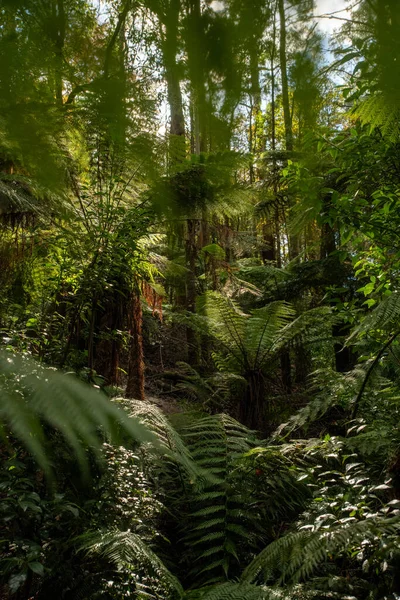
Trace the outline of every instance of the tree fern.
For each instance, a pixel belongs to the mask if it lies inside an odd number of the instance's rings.
[[[247,384],[239,404],[239,419],[247,425],[254,428],[259,427],[263,428],[267,419],[270,415],[270,408],[266,402],[268,395],[268,385],[266,376],[272,369],[277,370],[277,360],[282,352],[297,344],[318,343],[331,339],[331,330],[332,320],[329,308],[321,307],[310,310],[295,318],[295,311],[291,305],[282,301],[273,302],[248,314],[243,313],[235,302],[211,291],[202,298],[199,308],[207,317],[208,331],[217,340],[220,347],[212,356],[219,371],[236,373],[244,378]]]
[[[60,432],[73,451],[82,469],[86,471],[88,467],[88,457],[86,449],[90,448],[98,453],[106,435],[114,442],[122,439],[122,433],[138,441],[157,442],[155,436],[136,419],[128,417],[125,412],[120,410],[99,391],[82,383],[72,374],[65,375],[53,369],[47,368],[24,356],[20,356],[7,352],[0,352],[0,432],[4,438],[10,433],[22,443],[32,454],[42,469],[51,474],[51,459],[46,442],[47,438],[43,425]]]

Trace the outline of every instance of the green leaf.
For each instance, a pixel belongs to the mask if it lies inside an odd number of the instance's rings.
[[[8,582],[9,587],[12,594],[16,593],[20,587],[24,584],[27,578],[27,574],[26,572],[22,572],[11,576]]]
[[[37,562],[30,562],[29,564],[28,562],[28,567],[35,573],[41,576],[45,575],[44,574],[44,567],[41,563]]]

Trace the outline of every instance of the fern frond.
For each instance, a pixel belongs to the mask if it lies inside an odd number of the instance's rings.
[[[43,428],[43,423],[61,433],[73,451],[82,470],[86,472],[88,468],[88,456],[86,451],[89,447],[99,454],[105,435],[113,442],[119,442],[123,433],[140,442],[157,442],[154,435],[136,419],[129,417],[100,392],[78,380],[74,375],[66,375],[53,369],[46,368],[29,358],[6,352],[0,352],[0,433],[5,437],[9,432],[24,445],[47,474],[51,475],[51,458],[46,445],[47,438]]]
[[[329,307],[324,306],[311,309],[303,313],[290,323],[283,329],[276,343],[277,348],[287,346],[290,344],[295,345],[297,343],[309,345],[317,343],[323,340],[330,340],[332,337],[332,326],[335,320]]]
[[[348,341],[351,342],[356,337],[374,330],[383,330],[390,333],[397,330],[400,319],[400,292],[393,292],[392,294],[384,299],[367,315],[359,326],[353,332]]]
[[[249,316],[242,312],[238,305],[233,301],[215,292],[208,292],[198,300],[198,309],[201,314],[206,314],[209,331],[214,337],[228,349],[239,365],[246,361],[245,323]]]
[[[363,124],[368,124],[374,129],[379,128],[383,136],[387,137],[389,141],[394,142],[398,141],[400,133],[399,120],[400,114],[398,102],[389,98],[384,93],[375,93],[358,103],[352,113],[360,119]]]
[[[203,417],[184,429],[182,434],[197,464],[210,473],[214,480],[213,485],[207,484],[203,490],[192,495],[190,500],[188,520],[184,537],[192,565],[191,573],[197,581],[208,583],[226,580],[228,572],[233,566],[238,564],[241,544],[246,547],[252,546],[259,530],[259,515],[243,510],[248,498],[243,496],[235,483],[235,467],[237,458],[252,447],[255,442],[253,433],[228,415],[223,414]]]
[[[275,437],[285,436],[300,428],[305,428],[311,424],[321,420],[328,411],[334,407],[338,407],[350,410],[355,395],[365,375],[364,369],[357,367],[354,370],[344,373],[337,372],[331,368],[319,369],[312,374],[309,389],[311,400],[288,420],[286,423],[281,424],[274,434]]]
[[[243,573],[243,581],[253,582],[262,571],[266,580],[272,578],[276,573],[280,573],[279,582],[297,582],[309,578],[324,561],[330,556],[338,556],[341,552],[357,549],[361,543],[371,543],[384,534],[398,534],[400,521],[399,517],[385,519],[367,519],[354,523],[341,525],[315,532],[301,531],[286,535],[267,546],[250,564]]]
[[[184,599],[191,600],[268,600],[274,598],[279,598],[279,596],[273,595],[261,587],[246,583],[237,583],[229,582],[220,585],[202,588],[186,594]]]
[[[252,311],[251,316],[246,323],[246,348],[251,358],[251,367],[254,369],[260,368],[267,356],[273,353],[280,333],[294,316],[294,310],[290,304],[280,301],[275,301],[262,308]]]
[[[129,411],[130,415],[140,422],[154,434],[158,440],[161,448],[164,449],[167,457],[172,457],[185,471],[188,481],[193,484],[199,479],[203,479],[207,476],[202,469],[194,461],[190,451],[178,432],[171,424],[168,419],[158,407],[152,404],[141,401],[133,400],[129,400]]]
[[[168,598],[183,598],[183,589],[179,581],[166,567],[163,562],[151,548],[141,539],[139,535],[135,534],[130,531],[99,531],[97,532],[89,532],[80,537],[78,541],[80,544],[79,550],[89,556],[95,556],[103,559],[114,566],[115,570],[122,571],[128,566],[156,578],[166,589],[169,593]]]

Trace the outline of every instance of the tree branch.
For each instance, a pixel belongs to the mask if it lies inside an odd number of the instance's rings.
[[[390,338],[384,345],[379,352],[369,367],[367,371],[362,384],[355,401],[352,413],[352,420],[356,417],[361,400],[367,384],[373,370],[386,350],[400,334],[400,329],[395,333]]]

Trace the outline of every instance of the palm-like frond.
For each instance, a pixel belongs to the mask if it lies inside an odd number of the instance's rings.
[[[254,310],[249,315],[242,312],[236,303],[215,292],[209,292],[204,295],[199,306],[200,311],[206,315],[209,333],[215,337],[223,347],[223,351],[214,355],[218,368],[225,371],[231,370],[236,372],[251,371],[263,369],[268,361],[277,356],[280,350],[291,345],[302,344],[311,344],[331,339],[331,328],[334,320],[329,307],[318,307],[305,312],[295,319],[295,311],[291,304],[283,301],[272,302],[262,308]]]
[[[311,382],[308,389],[311,399],[306,405],[299,410],[286,422],[280,425],[274,435],[278,437],[283,434],[287,435],[300,428],[306,428],[311,424],[321,420],[328,411],[334,407],[338,407],[350,410],[356,393],[360,385],[365,374],[364,370],[360,367],[356,367],[355,369],[346,373],[340,373],[330,368],[319,369],[310,375]]]
[[[307,310],[287,325],[282,331],[277,342],[277,347],[282,347],[290,345],[309,345],[319,343],[326,341],[332,341],[332,326],[335,320],[329,307],[323,306]]]
[[[51,474],[51,459],[47,446],[47,440],[43,427],[43,423],[61,433],[73,451],[83,471],[88,468],[87,447],[98,452],[104,440],[104,435],[115,441],[121,440],[123,432],[139,442],[148,441],[157,441],[154,435],[136,419],[128,417],[126,413],[120,410],[100,392],[80,381],[72,374],[66,375],[53,369],[46,368],[31,359],[6,352],[0,352],[0,432],[4,438],[10,433],[18,439],[30,452],[44,471]]]
[[[210,334],[214,336],[230,353],[233,360],[239,365],[245,364],[246,358],[246,327],[245,323],[249,316],[244,313],[235,302],[215,292],[207,292],[198,302],[198,308],[199,312],[207,317],[207,322]]]
[[[112,564],[116,571],[122,571],[128,567],[133,568],[138,571],[156,578],[158,584],[165,589],[168,594],[168,598],[175,599],[183,597],[183,589],[179,581],[167,568],[163,562],[151,548],[142,540],[140,536],[130,531],[109,531],[89,532],[80,537],[80,550],[85,552],[89,556],[97,556]],[[151,595],[146,592],[146,596]]]
[[[246,346],[250,361],[251,368],[256,369],[262,367],[267,357],[273,355],[280,347],[283,339],[281,335],[288,324],[289,320],[293,319],[295,312],[291,305],[285,302],[279,301],[275,301],[262,308],[252,311],[251,316],[246,323]]]
[[[250,315],[243,313],[235,302],[215,292],[210,292],[204,295],[200,308],[207,317],[209,331],[223,346],[223,358],[216,354],[217,365],[222,370],[244,371],[262,368],[264,362],[267,358],[275,353],[280,344],[280,334],[294,315],[293,308],[288,303],[280,301],[273,302],[262,308],[254,310]]]

